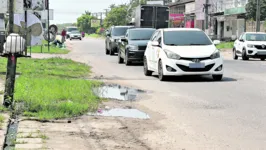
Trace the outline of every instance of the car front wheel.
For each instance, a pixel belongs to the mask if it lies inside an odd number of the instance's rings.
[[[265,58],[261,58],[261,61],[265,61]]]
[[[120,64],[124,62],[124,60],[121,56],[120,50],[118,50],[118,63]]]
[[[249,60],[249,58],[247,56],[246,51],[247,50],[243,49],[242,54],[242,60]]]
[[[236,60],[238,59],[238,56],[236,54],[236,50],[237,49],[233,48],[233,59]]]
[[[148,63],[146,57],[144,57],[144,62],[143,60],[144,64],[144,75],[147,76],[151,76],[153,72],[149,70],[148,69]]]
[[[223,75],[212,75],[214,81],[221,81],[223,77]]]
[[[161,59],[158,64],[158,72],[159,80],[162,81],[166,81],[167,79],[168,78],[164,75],[163,70],[163,65]]]
[[[131,63],[128,59],[128,52],[126,52],[125,59],[125,65],[127,66],[131,65]]]

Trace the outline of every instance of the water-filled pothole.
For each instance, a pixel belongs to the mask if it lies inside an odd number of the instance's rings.
[[[143,119],[148,119],[150,118],[149,115],[143,112],[136,109],[129,109],[117,108],[113,108],[115,109],[105,110],[101,110],[96,113],[90,113],[88,114],[94,116],[98,116],[115,117],[124,117],[128,118]]]
[[[100,97],[103,98],[114,99],[124,101],[131,101],[136,100],[138,94],[145,93],[145,91],[137,89],[126,87],[120,85],[114,84],[107,84],[109,85],[104,85],[93,89],[94,93]]]

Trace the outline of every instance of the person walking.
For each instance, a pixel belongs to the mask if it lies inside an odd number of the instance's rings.
[[[66,42],[65,41],[66,35],[66,31],[67,30],[63,29],[61,34],[62,38],[61,44],[62,43]]]

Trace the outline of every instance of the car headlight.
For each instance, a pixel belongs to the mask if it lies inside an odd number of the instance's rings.
[[[220,58],[220,53],[217,49],[210,57],[212,58],[210,59],[215,59]]]
[[[251,44],[247,44],[247,47],[250,48],[254,48],[254,45]]]
[[[130,51],[134,51],[138,50],[138,46],[134,45],[129,45],[128,48]]]
[[[164,51],[169,59],[174,59],[179,60],[181,57],[177,54],[168,50],[164,50]]]

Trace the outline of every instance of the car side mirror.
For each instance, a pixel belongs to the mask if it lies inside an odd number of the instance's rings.
[[[152,41],[151,45],[152,43],[152,46],[159,46],[159,42],[157,41]]]
[[[244,42],[244,39],[241,39],[238,41],[243,42]]]
[[[217,45],[221,43],[219,40],[214,40],[213,43],[215,45]]]

